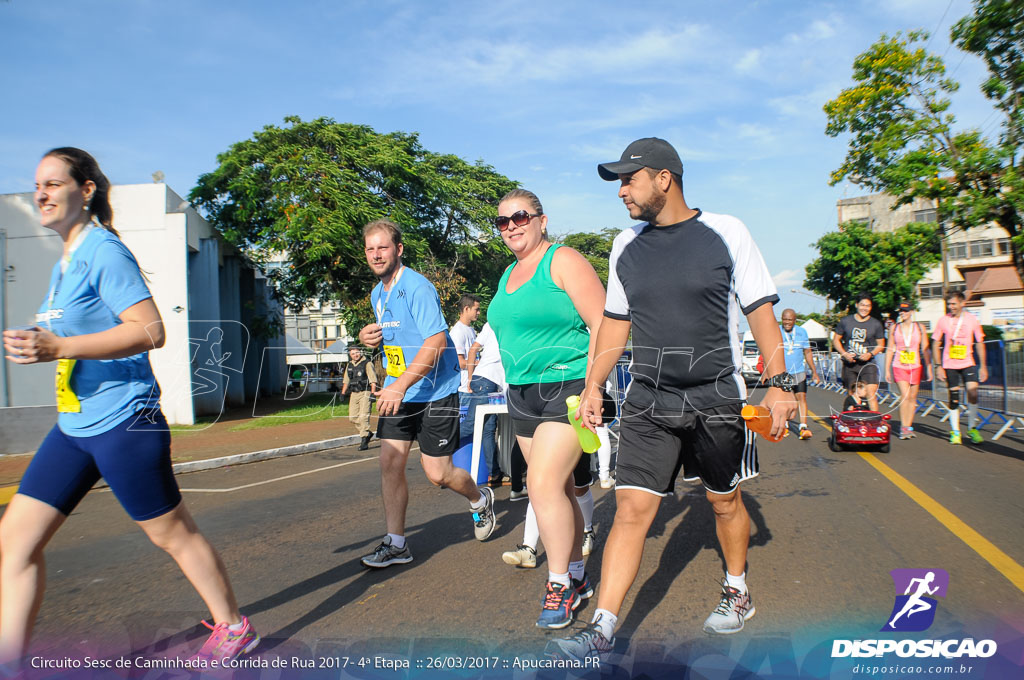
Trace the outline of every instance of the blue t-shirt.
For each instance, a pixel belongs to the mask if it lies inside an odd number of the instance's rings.
[[[371,304],[383,331],[382,338],[385,368],[402,363],[407,367],[422,347],[426,339],[440,332],[445,332],[446,345],[431,372],[415,383],[406,391],[403,402],[431,402],[456,392],[460,384],[460,371],[458,357],[441,310],[439,297],[433,284],[419,273],[404,267],[390,291],[385,293],[382,282],[375,286],[371,294]],[[383,386],[391,385],[398,378],[389,372]]]
[[[783,338],[784,348],[786,363],[786,371],[792,375],[805,372],[807,371],[804,353],[804,349],[810,348],[809,338],[806,330],[799,326],[794,325],[793,330],[788,332],[780,326],[780,330]]]
[[[48,296],[39,307],[35,323],[63,338],[102,332],[121,324],[119,315],[138,302],[152,297],[133,255],[120,240],[106,229],[91,226],[71,256],[71,261],[62,275],[60,260],[53,268]],[[58,413],[58,424],[62,432],[70,436],[86,437],[104,433],[141,410],[158,407],[160,393],[148,359],[148,351],[127,358],[104,360],[77,360],[69,384],[82,405],[79,413]]]

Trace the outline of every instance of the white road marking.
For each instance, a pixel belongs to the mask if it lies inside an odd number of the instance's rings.
[[[234,487],[221,489],[187,488],[180,488],[181,493],[228,493],[282,481],[315,473],[334,469],[353,464],[371,460],[375,460],[380,456],[374,456],[366,458],[344,462],[339,464],[329,466],[252,483]]]
[[[292,479],[316,472],[323,472],[327,470],[331,470],[356,463],[364,463],[377,460],[381,456],[372,456],[369,458],[363,458],[353,461],[347,461],[321,468],[288,474],[282,477],[275,477],[261,481],[255,481],[250,484],[243,484],[240,486],[232,486],[229,488],[181,488],[180,493],[197,494],[228,494],[232,492],[239,492],[246,488],[250,488],[288,479]],[[420,450],[419,444],[415,444],[409,451],[409,453]]]

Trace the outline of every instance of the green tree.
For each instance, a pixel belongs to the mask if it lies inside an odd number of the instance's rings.
[[[346,322],[351,330],[372,319],[368,293],[376,281],[366,265],[360,229],[368,222],[385,216],[403,227],[405,252],[404,262],[425,272],[442,290],[442,302],[453,307],[460,291],[448,290],[453,286],[483,287],[495,285],[509,257],[493,224],[498,199],[517,184],[481,161],[469,163],[456,156],[433,153],[420,146],[416,133],[378,133],[368,126],[340,123],[325,117],[307,122],[290,115],[284,127],[269,125],[217,156],[218,168],[201,176],[188,197],[226,238],[261,265],[284,256],[289,265],[269,272],[283,301],[291,307],[299,307],[310,299],[337,300],[343,304]]]
[[[603,285],[607,287],[609,258],[615,237],[620,233],[622,229],[606,228],[599,232],[583,232],[566,234],[556,240],[582,253],[592,265],[601,280]]]
[[[853,62],[853,84],[824,106],[828,118],[827,135],[850,134],[846,159],[829,179],[833,185],[845,179],[897,197],[896,208],[918,197],[935,200],[940,223],[952,228],[967,229],[995,222],[1011,236],[1014,266],[1024,281],[1024,268],[1021,211],[1024,205],[1020,164],[1024,70],[1024,21],[1019,0],[975,0],[974,13],[955,24],[950,35],[961,49],[981,56],[988,66],[990,78],[981,87],[1002,115],[1000,139],[991,142],[977,129],[956,130],[949,97],[960,85],[947,76],[943,61],[916,44],[929,37],[923,32],[883,36]]]
[[[940,258],[939,232],[933,223],[913,223],[892,232],[874,232],[868,227],[856,222],[846,222],[839,231],[826,234],[815,244],[820,255],[806,267],[805,288],[828,297],[835,302],[836,313],[853,307],[859,294],[867,293],[874,299],[876,308],[883,311],[894,310],[900,301],[916,299],[916,284],[922,277]]]

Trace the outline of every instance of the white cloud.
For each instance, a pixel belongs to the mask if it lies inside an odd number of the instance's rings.
[[[775,132],[766,126],[759,123],[741,123],[736,128],[736,134],[741,138],[751,141],[756,144],[767,145],[773,144],[777,138]]]
[[[813,89],[768,99],[768,105],[782,116],[802,118],[810,117],[822,119],[822,131],[824,127],[824,118],[823,105],[837,96],[850,83],[835,82],[823,83]]]
[[[542,36],[520,35],[514,40],[495,40],[479,37],[480,32],[465,32],[463,39],[397,44],[372,66],[373,89],[360,91],[362,96],[386,101],[396,95],[453,96],[453,92],[468,91],[479,97],[479,89],[499,89],[503,92],[520,89],[539,95],[544,85],[586,85],[588,89],[620,85],[634,87],[663,87],[667,81],[675,84],[692,83],[714,63],[715,47],[722,38],[707,26],[692,23],[678,27],[656,28],[633,34],[624,41],[620,33],[610,32],[595,38],[548,40]],[[352,90],[343,88],[330,88],[330,94],[347,96]],[[616,107],[609,105],[605,114],[622,107],[620,101]],[[666,68],[655,68],[658,63],[666,63]]]
[[[761,55],[761,50],[756,48],[747,50],[734,66],[735,71],[744,74],[752,72],[760,65]]]
[[[793,44],[801,45],[808,43],[818,42],[832,37],[837,33],[829,21],[821,19],[818,19],[811,22],[809,26],[800,32],[787,34],[784,41]]]
[[[833,27],[828,21],[822,20],[815,20],[811,25],[806,33],[807,37],[813,40],[824,40],[832,37],[837,33]]]
[[[773,275],[772,279],[777,288],[784,288],[802,285],[803,281],[804,271],[793,269],[787,269]]]

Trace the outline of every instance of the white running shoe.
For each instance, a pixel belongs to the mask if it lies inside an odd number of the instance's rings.
[[[703,625],[704,632],[715,634],[731,634],[739,632],[743,629],[745,621],[753,617],[756,611],[752,602],[749,592],[743,593],[729,585],[723,577],[721,598],[717,607],[705,621]]]

